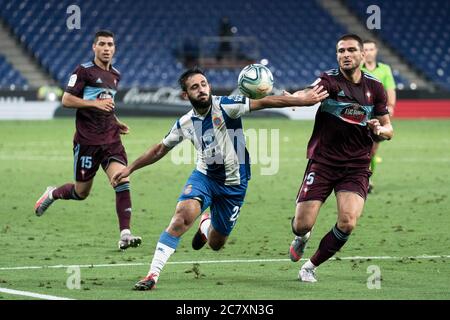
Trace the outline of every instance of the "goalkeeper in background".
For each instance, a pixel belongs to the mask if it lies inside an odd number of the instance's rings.
[[[364,44],[365,60],[361,67],[362,70],[367,73],[372,75],[381,81],[386,92],[387,100],[387,105],[391,118],[393,115],[396,102],[396,94],[395,90],[396,86],[395,81],[390,66],[383,63],[377,62],[377,57],[378,49],[375,41],[371,40],[366,40],[362,43]],[[380,141],[375,138],[371,154],[371,161],[370,168],[372,172],[372,178],[375,171],[377,163],[381,162],[381,158],[376,155]],[[370,180],[369,187],[369,194],[373,189],[373,184]]]

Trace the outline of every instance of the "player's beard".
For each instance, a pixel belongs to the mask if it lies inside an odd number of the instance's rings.
[[[212,104],[212,96],[210,95],[209,94],[209,98],[205,101],[198,100],[188,96],[189,100],[196,111],[201,114],[204,114]]]
[[[344,73],[350,76],[350,75],[354,74],[355,71],[359,68],[362,61],[361,59],[358,63],[358,60],[354,60],[354,63],[349,67],[345,67],[344,69],[343,63],[340,67],[343,73]]]

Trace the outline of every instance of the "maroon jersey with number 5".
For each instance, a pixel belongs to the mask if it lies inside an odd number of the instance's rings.
[[[333,166],[343,167],[366,168],[370,165],[370,154],[373,142],[372,135],[366,122],[373,117],[388,114],[385,91],[381,83],[372,76],[362,73],[361,81],[356,84],[347,80],[338,69],[333,69],[322,74],[311,86],[321,85],[329,92],[329,97],[322,102],[316,114],[313,132],[308,145],[307,157],[318,162]]]

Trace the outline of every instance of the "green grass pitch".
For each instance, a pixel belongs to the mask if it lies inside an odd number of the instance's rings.
[[[58,201],[41,217],[36,217],[33,210],[34,203],[48,185],[59,185],[73,180],[72,140],[74,119],[60,119],[51,121],[0,122],[0,237],[2,248],[0,259],[0,287],[76,299],[266,299],[270,300],[341,299],[450,299],[450,145],[450,120],[394,120],[395,138],[382,144],[379,153],[383,160],[374,176],[375,192],[368,198],[363,215],[349,241],[334,260],[326,262],[318,270],[318,284],[300,283],[297,279],[299,264],[290,262],[287,253],[292,237],[290,220],[294,213],[296,195],[306,164],[305,153],[313,122],[303,121],[244,119],[244,128],[279,129],[279,169],[276,175],[261,175],[261,170],[269,165],[259,159],[252,167],[253,174],[239,220],[224,249],[217,253],[207,248],[194,252],[189,245],[197,224],[182,238],[179,247],[162,273],[156,290],[151,292],[136,292],[131,290],[134,283],[146,274],[159,235],[168,224],[175,208],[177,198],[195,164],[173,165],[170,154],[155,165],[137,171],[132,177],[133,233],[143,236],[143,246],[123,252],[117,251],[118,231],[114,193],[102,171],[98,171],[91,196],[84,202]],[[125,118],[132,132],[122,139],[131,161],[153,144],[159,142],[169,130],[175,119],[163,118]],[[304,257],[313,255],[321,238],[335,223],[336,213],[335,197],[331,196],[323,207]],[[68,265],[81,265],[81,289],[71,289],[67,287]],[[368,289],[372,267],[380,270],[381,285],[379,289]],[[32,299],[27,297],[0,292],[0,299]]]

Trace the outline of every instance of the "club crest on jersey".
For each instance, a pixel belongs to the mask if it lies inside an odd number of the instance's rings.
[[[109,91],[104,91],[100,93],[99,93],[97,97],[97,99],[101,100],[106,99],[113,99],[113,94]]]
[[[369,104],[372,100],[371,101],[372,97],[372,96],[370,91],[368,91],[366,93],[366,97],[367,97]]]
[[[214,117],[213,120],[213,122],[216,127],[220,126],[220,125],[222,122],[221,118],[219,117]]]
[[[361,124],[366,118],[367,114],[365,110],[358,104],[353,104],[343,109],[340,114],[341,118],[347,122],[355,124]]]

